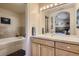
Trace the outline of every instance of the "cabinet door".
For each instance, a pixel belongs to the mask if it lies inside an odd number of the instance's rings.
[[[54,56],[54,48],[42,45],[41,44],[40,52],[41,56]]]
[[[32,56],[40,56],[40,44],[34,43],[32,43]]]
[[[56,56],[78,56],[78,54],[73,53],[62,50],[56,49]]]

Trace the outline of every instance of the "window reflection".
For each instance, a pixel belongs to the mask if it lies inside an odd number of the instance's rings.
[[[70,14],[67,12],[61,12],[57,14],[55,20],[55,32],[58,33],[65,34],[69,35],[70,34],[69,29],[70,31]]]

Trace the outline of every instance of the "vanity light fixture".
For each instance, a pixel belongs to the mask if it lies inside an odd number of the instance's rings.
[[[42,11],[44,9],[42,8],[39,10]]]
[[[63,3],[52,3],[54,4],[50,4],[46,6],[43,6],[41,9],[40,7],[40,11],[53,7],[59,5]]]
[[[55,5],[51,4],[50,3],[50,7],[53,7]]]
[[[57,3],[53,4],[56,6],[59,4]]]
[[[45,5],[43,8],[44,9],[46,9]]]
[[[45,6],[41,8],[40,7],[40,11],[47,9]]]
[[[49,8],[51,6],[47,5],[46,7]]]
[[[59,3],[57,4],[61,4],[63,3]]]

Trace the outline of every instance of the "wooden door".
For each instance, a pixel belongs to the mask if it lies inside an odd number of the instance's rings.
[[[41,44],[40,52],[41,56],[54,56],[54,48],[42,45]]]
[[[34,43],[32,43],[32,56],[40,56],[40,44]]]

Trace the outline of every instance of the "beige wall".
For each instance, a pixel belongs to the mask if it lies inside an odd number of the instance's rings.
[[[36,35],[39,34],[40,30],[39,29],[40,24],[41,26],[40,22],[39,11],[39,5],[37,4],[29,4],[29,16],[28,14],[29,18],[29,31],[31,36],[32,32],[32,27],[35,27],[36,29]]]
[[[30,37],[32,34],[32,27],[35,27],[36,29],[36,35],[38,35],[40,31],[39,29],[40,27],[39,28],[40,24],[40,19],[39,15],[40,17],[39,10],[39,5],[34,3],[35,4],[30,3],[26,5],[25,10],[25,15],[26,27],[25,25],[26,29],[26,40],[24,40],[24,50],[26,50],[26,55],[31,55],[31,41]]]
[[[19,31],[20,19],[19,21],[20,17],[17,13],[4,9],[0,8],[0,17],[4,17],[12,19],[11,20],[11,24],[0,24],[0,36],[5,36],[6,37],[11,36],[15,36],[17,32],[18,33],[19,32],[18,29]]]
[[[43,27],[45,32],[45,14],[44,13],[40,11],[40,14],[39,21],[40,19],[39,24],[40,22],[39,27],[39,32],[40,30],[39,34],[42,34],[42,29]]]
[[[25,14],[23,13],[24,14],[19,14],[19,29],[20,35],[25,35]]]

